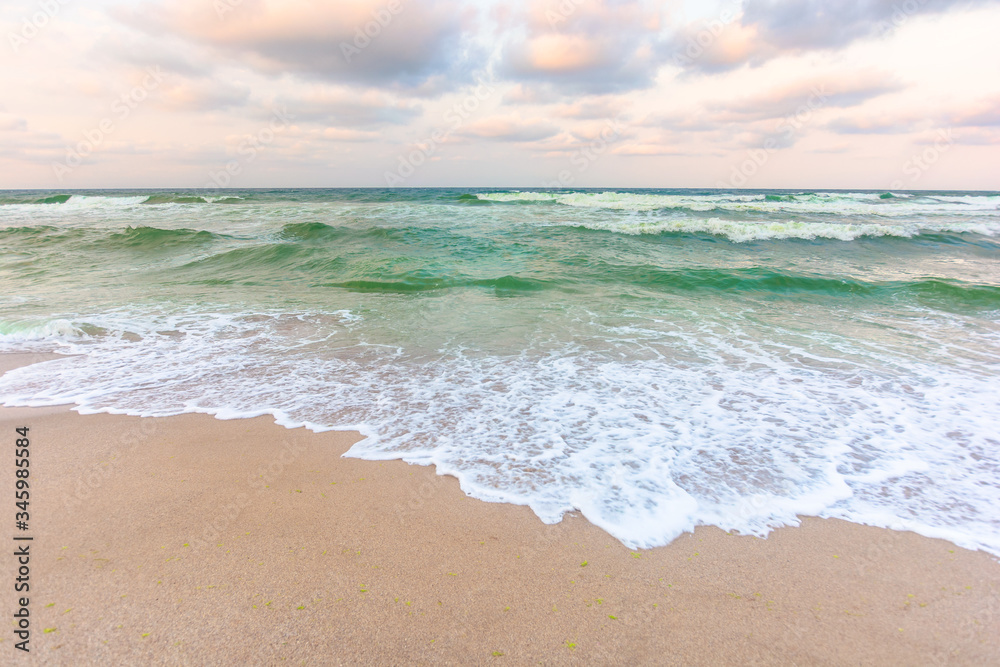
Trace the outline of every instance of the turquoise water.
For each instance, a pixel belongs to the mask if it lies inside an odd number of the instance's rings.
[[[1000,554],[1000,195],[990,193],[423,190],[336,190],[0,192],[0,351],[55,351],[81,355],[17,370],[0,379],[0,400],[11,406],[77,402],[83,411],[111,410],[152,416],[197,411],[228,417],[273,413],[284,425],[361,429],[367,436],[349,455],[438,465],[475,498],[529,505],[547,523],[575,509],[631,546],[655,546],[701,523],[761,535],[802,515],[829,516],[920,532]]]

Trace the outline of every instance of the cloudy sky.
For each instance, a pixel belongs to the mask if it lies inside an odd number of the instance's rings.
[[[1000,189],[1000,0],[897,0],[659,0],[356,0],[4,0],[0,6],[0,188],[353,186],[686,187],[929,189]]]

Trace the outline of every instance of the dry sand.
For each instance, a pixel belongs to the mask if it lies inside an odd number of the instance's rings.
[[[527,508],[481,502],[464,496],[453,478],[435,476],[433,468],[340,458],[360,435],[283,429],[267,418],[223,422],[200,414],[153,420],[109,415],[82,416],[65,408],[0,410],[0,436],[10,444],[0,490],[13,523],[13,428],[30,426],[32,491],[31,655],[14,651],[12,632],[2,635],[0,664],[517,664],[607,664],[872,665],[1000,664],[1000,565],[994,558],[938,540],[832,520],[804,519],[800,527],[777,530],[766,541],[703,527],[662,548],[634,553],[579,516],[545,527]],[[9,620],[15,604],[12,584],[3,583],[2,609]],[[14,581],[15,558],[2,558],[4,582]],[[8,368],[38,359],[7,355],[0,362]]]

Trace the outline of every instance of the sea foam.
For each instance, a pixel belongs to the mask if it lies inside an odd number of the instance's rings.
[[[364,324],[361,315],[342,312],[338,315],[206,313],[133,319],[96,316],[50,328],[62,351],[83,355],[18,369],[0,379],[0,394],[8,405],[78,404],[84,412],[109,411],[151,416],[203,411],[229,418],[270,413],[287,426],[361,430],[369,436],[347,455],[436,465],[440,474],[456,475],[466,493],[483,500],[527,505],[547,524],[576,510],[632,548],[662,545],[703,523],[762,537],[776,526],[796,524],[798,515],[824,516],[915,531],[1000,555],[1000,489],[993,473],[1000,460],[1000,410],[996,390],[997,356],[980,365],[942,367],[874,348],[863,358],[844,341],[845,354],[830,356],[793,344],[768,344],[733,324],[725,331],[701,327],[665,337],[656,330],[615,331],[615,337],[647,350],[630,361],[576,346],[510,355],[484,354],[453,347],[426,359],[401,349],[367,344],[352,337],[352,328]],[[317,356],[315,347],[326,335],[345,339],[335,354]],[[81,340],[75,332],[85,328],[107,332]]]
[[[909,197],[884,200],[877,193],[809,193],[786,195],[776,197],[764,194],[713,194],[705,195],[653,194],[611,191],[605,192],[551,192],[513,191],[484,193],[476,195],[482,200],[501,203],[514,202],[552,203],[571,207],[631,211],[647,211],[683,209],[695,212],[710,212],[714,211],[801,214],[828,214],[840,216],[858,216],[903,217],[919,215],[975,216],[988,216],[1000,218],[1000,199],[990,196],[942,197],[934,196]]]

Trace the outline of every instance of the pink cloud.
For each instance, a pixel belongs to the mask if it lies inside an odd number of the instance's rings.
[[[557,133],[557,128],[545,121],[539,119],[525,120],[515,116],[495,117],[472,123],[462,128],[459,132],[462,136],[488,139],[520,142],[535,141],[550,137]]]
[[[460,48],[463,31],[469,29],[474,13],[455,0],[352,0],[334,3],[319,3],[307,0],[245,0],[240,4],[199,0],[180,0],[170,3],[162,1],[141,11],[118,12],[124,22],[153,34],[168,33],[209,48],[234,61],[273,75],[292,72],[307,76],[342,82],[390,83],[413,87],[421,85],[428,79],[449,72],[455,75],[455,67],[461,64]]]
[[[963,109],[953,112],[950,117],[951,124],[961,126],[996,127],[1000,127],[1000,95],[996,95],[989,98],[980,100]]]
[[[504,69],[511,77],[545,82],[571,91],[592,92],[640,88],[650,85],[659,65],[655,46],[659,38],[661,3],[653,2],[596,0],[556,3],[544,0],[529,0],[520,12],[503,12],[503,20],[508,23],[508,34],[516,35],[523,31],[524,36],[510,37],[504,48]]]

